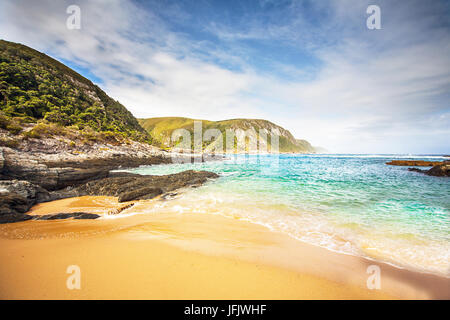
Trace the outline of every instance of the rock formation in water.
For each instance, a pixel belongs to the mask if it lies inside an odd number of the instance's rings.
[[[414,160],[393,160],[391,161],[386,163],[387,165],[402,166],[433,166],[438,165],[444,163],[441,161],[432,161]]]
[[[0,181],[0,223],[8,223],[28,220],[34,218],[25,214],[34,204],[49,201],[72,197],[84,196],[88,195],[95,196],[111,196],[118,197],[119,202],[151,199],[164,194],[172,194],[172,191],[188,187],[197,187],[203,184],[209,179],[218,178],[217,174],[205,171],[197,171],[190,170],[170,175],[158,176],[140,175],[122,172],[109,172],[103,177],[55,191],[49,191],[36,184],[31,183],[23,180],[8,180]],[[97,216],[84,213],[75,213],[65,214],[62,213],[57,215],[48,215],[33,219],[42,220],[46,220],[63,219],[72,217],[76,219],[93,219]]]
[[[424,170],[416,168],[408,168],[409,171],[420,172],[418,173],[423,173],[430,176],[445,177],[450,177],[450,161],[444,161],[444,162],[434,166],[430,169],[428,170]]]

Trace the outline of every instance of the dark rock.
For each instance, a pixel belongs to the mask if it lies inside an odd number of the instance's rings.
[[[437,176],[444,177],[444,176],[449,177],[450,175],[450,163],[443,163],[445,164],[436,165],[426,172],[427,175],[433,176]]]
[[[49,197],[49,192],[43,188],[37,185],[31,183],[27,181],[19,180],[2,180],[0,183],[0,194],[4,194],[6,193],[13,192],[18,194],[26,199],[31,200],[38,198],[43,199],[43,200]]]
[[[32,204],[28,199],[17,193],[13,192],[8,192],[10,193],[0,194],[0,216],[5,215],[12,214],[25,213],[31,208]]]
[[[151,199],[159,195],[167,193],[185,187],[198,186],[204,183],[209,179],[219,177],[215,173],[204,171],[197,171],[190,170],[170,175],[156,176],[131,174],[122,172],[114,174],[107,178],[94,180],[79,186],[65,190],[58,191],[58,196],[62,198],[67,197],[91,195],[104,196],[111,196],[118,197],[120,202],[135,200],[142,200]]]
[[[50,197],[48,191],[39,186],[33,184],[27,181],[11,180],[4,181],[0,181],[0,215],[11,214],[22,214],[26,212],[38,201],[47,201]]]
[[[450,175],[450,164],[446,162],[443,163],[435,166],[428,170],[423,170],[416,168],[408,168],[409,171],[417,172],[425,174],[431,176],[445,177],[449,177]]]
[[[11,223],[24,221],[32,219],[32,216],[31,216],[24,214],[20,214],[14,213],[12,214],[8,214],[0,215],[0,224]]]
[[[98,215],[85,213],[62,213],[32,217],[30,217],[25,214],[35,203],[48,201],[71,197],[90,195],[97,196],[113,196],[118,197],[119,202],[150,199],[166,194],[168,198],[174,195],[172,191],[186,187],[198,187],[210,179],[219,177],[217,174],[205,171],[197,171],[190,170],[174,174],[161,176],[150,176],[140,175],[122,172],[112,173],[110,177],[97,179],[74,187],[68,187],[62,190],[50,192],[39,186],[26,181],[12,180],[0,181],[0,223],[4,223],[22,221],[31,219],[38,220],[54,220],[71,218],[78,219],[95,219],[99,217]],[[128,208],[127,205],[118,212]]]
[[[84,213],[84,214],[74,217],[74,219],[96,219],[100,217],[100,215],[88,213]]]
[[[56,214],[50,214],[46,215],[36,216],[32,219],[36,220],[57,220],[70,218],[74,216],[74,214],[68,213],[58,213]]]
[[[416,168],[408,168],[408,171],[423,173],[424,173],[428,170],[424,170]]]
[[[145,188],[141,188],[133,190],[129,192],[125,192],[119,195],[118,200],[120,202],[124,202],[128,201],[141,199],[142,200],[147,199],[151,199],[163,193],[162,189],[160,188],[148,187],[143,187]]]
[[[71,218],[78,219],[96,219],[100,217],[100,215],[82,212],[75,212],[73,213],[60,213],[52,214],[37,216],[32,216],[33,220],[59,220]]]

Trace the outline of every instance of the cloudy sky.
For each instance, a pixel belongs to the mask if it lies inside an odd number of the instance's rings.
[[[332,1],[236,0],[148,1],[101,0],[90,1],[15,0],[0,0],[0,38],[25,44],[46,53],[70,66],[102,87],[109,95],[123,103],[136,117],[179,116],[216,120],[235,118],[261,118],[270,120],[288,129],[297,137],[339,153],[450,153],[450,1],[416,1],[350,0]],[[368,30],[366,9],[372,3],[381,8],[381,30]],[[81,8],[81,27],[78,31],[66,28],[67,7],[74,4]]]

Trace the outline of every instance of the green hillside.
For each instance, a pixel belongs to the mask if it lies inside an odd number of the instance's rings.
[[[111,98],[96,85],[73,70],[52,58],[24,45],[0,40],[0,114],[2,127],[7,128],[12,119],[16,123],[33,123],[38,121],[46,123],[55,123],[62,126],[82,130],[86,129],[118,135],[138,141],[151,141],[150,137],[130,112],[123,105]]]
[[[255,119],[230,119],[232,120],[214,121],[202,120],[202,128],[203,132],[209,129],[219,129],[224,138],[226,135],[226,130],[230,129],[234,131],[241,130],[253,130],[258,133],[262,130],[268,131],[268,139],[269,151],[271,146],[270,133],[273,130],[280,133],[278,134],[279,142],[279,152],[307,153],[315,153],[314,148],[305,140],[296,140],[289,131],[267,120]],[[195,119],[176,117],[159,117],[159,118],[137,119],[142,127],[152,136],[154,143],[162,147],[167,148],[177,147],[171,140],[173,131],[177,129],[185,129],[193,133]],[[206,149],[211,146],[211,142],[205,142],[202,149]],[[225,149],[225,141],[223,145]]]

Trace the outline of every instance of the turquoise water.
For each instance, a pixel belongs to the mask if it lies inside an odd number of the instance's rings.
[[[450,178],[431,177],[418,173],[408,171],[407,167],[389,166],[385,162],[395,159],[445,160],[438,156],[357,155],[239,155],[223,161],[189,164],[176,164],[142,167],[128,171],[144,174],[169,174],[189,169],[214,171],[222,176],[199,188],[189,190],[173,200],[165,202],[150,211],[168,210],[218,214],[247,220],[287,234],[299,240],[340,252],[368,257],[401,266],[450,276]]]

